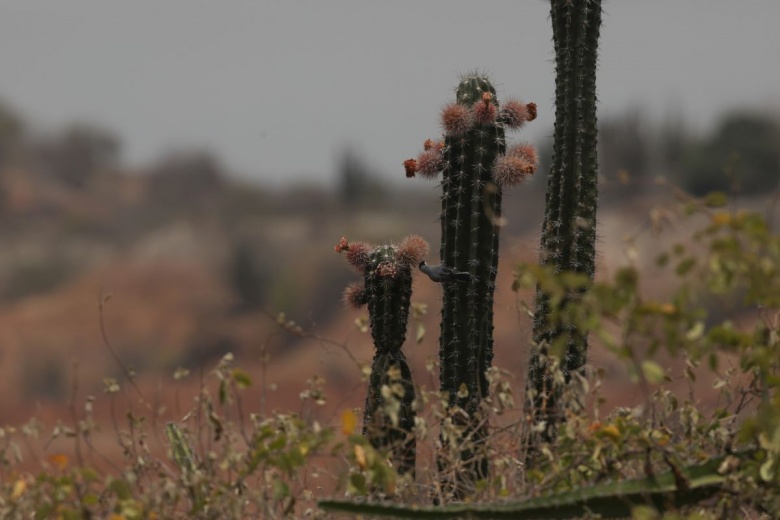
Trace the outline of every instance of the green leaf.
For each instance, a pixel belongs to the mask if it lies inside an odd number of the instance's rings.
[[[58,511],[59,514],[58,517],[64,520],[80,520],[84,517],[80,513],[72,509],[60,507]]]
[[[277,451],[282,449],[286,446],[287,442],[287,436],[283,433],[281,433],[269,444],[268,449],[272,451]]]
[[[278,478],[273,481],[272,487],[273,489],[273,495],[275,500],[279,500],[285,498],[290,495],[289,486],[284,482]]]
[[[664,369],[657,363],[653,361],[649,360],[644,360],[641,364],[642,371],[646,380],[652,384],[659,384],[664,381],[665,373]]]
[[[251,377],[244,371],[237,368],[232,371],[232,376],[234,380],[239,388],[247,388],[251,386],[252,382]]]
[[[659,520],[661,517],[657,510],[650,506],[644,505],[640,505],[632,508],[631,513],[632,519],[637,520]]]
[[[684,259],[677,264],[676,271],[676,275],[683,276],[689,272],[696,264],[696,259],[693,257],[689,257]]]
[[[172,453],[174,460],[179,467],[181,471],[188,474],[195,470],[195,466],[194,457],[192,452],[186,439],[182,433],[174,423],[167,423],[166,431],[171,447]]]
[[[726,194],[719,192],[711,192],[704,196],[703,202],[706,206],[712,208],[722,207],[726,205],[728,201]]]
[[[94,482],[100,480],[100,477],[96,471],[90,468],[82,468],[80,471],[81,475],[85,482]]]
[[[82,500],[83,504],[90,506],[96,505],[98,503],[99,499],[97,495],[91,493],[85,495]]]
[[[220,404],[224,405],[227,401],[227,387],[226,382],[227,381],[223,380],[220,383],[218,393],[218,397]]]
[[[354,473],[350,475],[348,483],[348,491],[351,495],[362,496],[367,494],[366,480],[364,475],[359,473]]]
[[[775,473],[774,465],[775,459],[770,456],[761,466],[759,472],[761,479],[766,482],[770,482],[774,479]]]
[[[705,331],[705,324],[701,321],[697,321],[686,333],[686,338],[690,341],[696,341],[700,339],[703,335]]]
[[[36,510],[35,515],[35,520],[43,520],[49,518],[54,509],[54,506],[50,504],[43,504]]]
[[[124,480],[118,479],[112,479],[109,488],[120,500],[126,500],[132,498],[132,494],[129,485]]]
[[[214,432],[214,441],[219,441],[224,431],[224,427],[220,418],[215,412],[211,411],[208,416],[209,422]]]

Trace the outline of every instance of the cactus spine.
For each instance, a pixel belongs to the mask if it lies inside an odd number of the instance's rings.
[[[415,462],[415,439],[413,432],[415,413],[413,406],[415,394],[411,373],[401,348],[405,340],[412,289],[412,270],[427,253],[427,243],[417,236],[410,236],[402,242],[400,246],[388,245],[373,247],[361,242],[350,244],[344,238],[336,248],[337,252],[346,251],[347,261],[363,275],[362,283],[349,285],[345,293],[345,300],[354,307],[368,306],[371,334],[376,350],[372,364],[364,415],[363,435],[378,449],[388,449],[399,474],[414,472]]]
[[[440,260],[447,266],[471,274],[470,282],[445,284],[440,335],[440,388],[448,394],[450,409],[465,411],[466,433],[476,448],[483,443],[486,426],[480,418],[480,403],[489,390],[485,372],[491,366],[493,355],[493,297],[498,264],[499,231],[503,188],[517,184],[535,171],[535,154],[530,146],[524,145],[507,150],[504,127],[517,128],[535,117],[536,105],[510,101],[500,111],[495,90],[489,79],[477,73],[463,76],[456,90],[456,101],[442,110],[442,125],[445,131],[444,142],[428,140],[418,158],[405,161],[407,176],[435,177],[442,172],[441,225]],[[469,464],[471,475],[485,478],[488,460],[466,449],[460,454],[463,460],[473,459]],[[453,419],[464,415],[455,413]]]
[[[587,275],[592,281],[595,270],[595,237],[597,198],[597,161],[596,76],[597,50],[602,11],[600,0],[551,0],[551,14],[556,65],[556,107],[553,158],[547,185],[546,208],[541,238],[540,264],[553,266],[555,272],[569,271]],[[560,365],[565,381],[585,365],[587,353],[587,332],[572,324],[553,326],[551,316],[559,310],[550,308],[550,298],[538,288],[534,328],[535,351],[531,357],[527,382],[528,397],[527,406],[535,422],[547,424],[542,439],[554,439],[554,426],[562,415],[559,404],[562,388],[554,384],[547,355],[551,346],[559,346],[562,353]]]

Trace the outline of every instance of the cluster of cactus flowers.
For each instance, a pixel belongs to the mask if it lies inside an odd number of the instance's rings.
[[[514,99],[507,100],[499,111],[493,92],[483,92],[478,102],[469,107],[457,102],[450,103],[442,109],[441,120],[442,126],[445,131],[445,141],[428,139],[424,143],[422,152],[415,158],[406,159],[403,164],[408,178],[414,177],[418,174],[425,179],[434,179],[447,169],[447,158],[445,154],[446,140],[448,136],[455,139],[463,138],[474,128],[495,125],[514,130],[524,127],[525,123],[536,118],[537,110],[535,103],[526,104]],[[494,184],[504,189],[521,184],[531,175],[536,172],[538,160],[535,148],[531,144],[521,142],[506,147],[503,154],[497,156],[495,162],[489,170]]]
[[[373,246],[364,242],[349,242],[344,237],[335,248],[336,252],[345,254],[347,261],[362,277],[361,281],[347,286],[344,293],[345,303],[354,308],[368,307],[370,329],[375,348],[375,354],[372,363],[364,415],[363,434],[376,449],[388,449],[393,462],[399,474],[414,472],[416,455],[416,441],[413,431],[415,416],[413,405],[415,394],[411,373],[402,349],[406,334],[412,288],[413,269],[428,255],[428,244],[420,236],[412,235],[403,240],[399,245],[387,245]]]
[[[486,435],[486,426],[481,414],[481,403],[489,391],[485,373],[491,365],[493,354],[493,297],[498,266],[498,240],[501,223],[502,192],[523,182],[537,170],[537,153],[531,145],[523,143],[507,146],[504,130],[519,129],[536,118],[536,104],[510,100],[499,106],[495,89],[489,79],[479,74],[469,74],[462,77],[457,89],[455,102],[446,105],[441,112],[441,124],[444,131],[443,141],[428,139],[417,158],[403,161],[407,177],[441,178],[441,262],[450,268],[471,274],[469,283],[445,284],[440,335],[440,387],[448,396],[454,419],[468,417],[464,436],[470,439],[472,448],[478,449]],[[467,462],[471,474],[483,479],[487,472],[487,460],[469,449],[461,452],[461,459]]]

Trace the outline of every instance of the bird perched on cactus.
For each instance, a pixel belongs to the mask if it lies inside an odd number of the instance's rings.
[[[459,272],[452,269],[443,264],[444,263],[434,266],[430,266],[423,260],[419,265],[419,269],[429,277],[433,281],[439,283],[466,282],[470,280],[470,274],[466,272]]]

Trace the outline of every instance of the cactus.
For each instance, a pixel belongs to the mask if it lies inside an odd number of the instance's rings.
[[[431,508],[362,503],[346,501],[320,501],[319,506],[326,510],[354,514],[413,519],[484,518],[499,519],[573,519],[595,514],[600,518],[622,518],[631,516],[633,507],[640,505],[651,505],[661,512],[697,503],[714,495],[723,489],[730,476],[720,469],[727,466],[725,457],[710,460],[705,463],[681,468],[673,467],[671,471],[643,478],[595,485],[563,492],[535,497],[521,502],[506,502],[498,504],[458,504]],[[732,461],[752,458],[752,452],[747,451],[732,456]]]
[[[435,178],[442,173],[441,224],[440,260],[450,268],[470,274],[470,282],[445,284],[440,335],[440,388],[449,395],[449,407],[454,411],[463,410],[467,418],[466,435],[478,446],[484,438],[484,423],[480,418],[480,403],[487,394],[486,370],[491,366],[493,354],[493,296],[498,264],[498,244],[503,189],[520,183],[536,170],[536,156],[532,146],[525,144],[506,149],[505,128],[519,128],[536,117],[536,105],[510,100],[500,110],[494,87],[485,76],[474,73],[463,76],[456,92],[456,100],[442,109],[442,125],[445,132],[444,141],[425,141],[424,151],[416,158],[404,162],[407,178],[419,173],[421,177]],[[487,475],[487,460],[480,458],[469,465],[479,478]],[[464,451],[460,456],[465,460],[472,458],[471,451]],[[453,419],[463,415],[455,412]]]
[[[569,271],[587,275],[592,281],[595,270],[595,253],[597,190],[596,61],[602,9],[600,0],[552,0],[551,14],[556,64],[555,118],[553,160],[547,184],[546,207],[541,237],[540,264],[554,266],[555,272]],[[562,388],[554,382],[548,355],[550,347],[560,347],[560,366],[567,383],[572,373],[583,368],[587,355],[587,332],[572,324],[553,326],[551,316],[561,309],[551,309],[549,296],[537,287],[537,303],[534,326],[535,351],[531,356],[527,383],[528,397],[526,405],[535,423],[545,425],[541,439],[548,441],[554,439],[555,424],[564,416],[559,406]]]
[[[368,305],[371,334],[376,350],[371,369],[365,408],[363,434],[375,448],[389,449],[394,463],[399,473],[415,472],[415,439],[413,432],[415,413],[412,406],[415,396],[411,373],[401,348],[405,340],[410,303],[413,268],[427,255],[428,245],[422,238],[413,235],[405,239],[399,246],[387,245],[374,247],[361,242],[349,244],[344,237],[336,248],[337,252],[346,252],[347,261],[363,276],[362,282],[349,285],[345,291],[345,301],[355,308]]]

